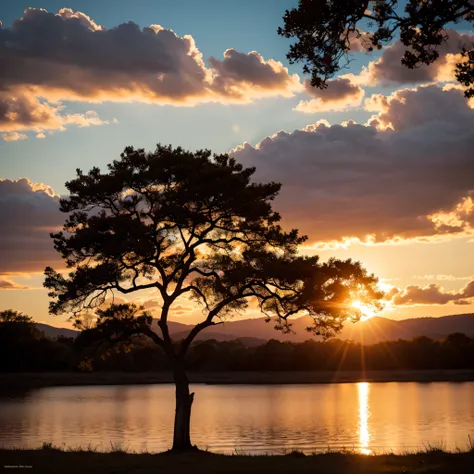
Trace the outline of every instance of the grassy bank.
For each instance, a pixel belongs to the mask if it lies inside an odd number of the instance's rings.
[[[188,373],[191,383],[218,384],[308,384],[362,382],[397,382],[474,381],[474,370],[427,370],[425,371],[369,371],[364,373],[351,371],[333,372],[236,372]],[[162,372],[151,373],[97,372],[86,373],[74,372],[51,372],[49,373],[18,373],[0,374],[0,386],[14,388],[32,388],[52,386],[108,385],[123,384],[148,384],[173,383],[172,373]]]
[[[7,472],[29,469],[35,473],[61,474],[90,473],[112,474],[127,473],[158,473],[162,474],[199,473],[257,473],[261,474],[290,473],[334,474],[351,473],[377,474],[384,473],[420,473],[441,474],[454,473],[458,474],[474,472],[474,452],[464,453],[446,453],[438,450],[414,454],[396,455],[366,455],[346,453],[327,453],[306,456],[298,452],[287,455],[275,456],[218,455],[205,452],[200,452],[181,454],[164,453],[158,454],[131,454],[119,452],[102,453],[86,451],[64,451],[53,449],[42,449],[38,450],[0,450],[0,466]]]

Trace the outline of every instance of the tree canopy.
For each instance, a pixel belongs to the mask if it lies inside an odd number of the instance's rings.
[[[356,1],[336,0],[299,0],[298,7],[287,11],[284,16],[284,26],[278,28],[278,35],[298,40],[291,46],[287,57],[291,63],[302,62],[305,73],[311,74],[311,85],[321,88],[326,87],[326,81],[348,64],[350,53],[356,42],[368,51],[380,49],[398,37],[407,49],[400,62],[410,69],[433,63],[439,56],[438,47],[448,40],[448,26],[462,22],[474,24],[474,2],[470,0],[408,0],[403,11],[401,0],[360,0]],[[474,96],[474,49],[462,50],[463,59],[457,64],[456,79],[467,88],[465,93],[468,98]]]
[[[160,327],[165,341],[170,340],[166,325],[172,303],[179,297],[187,295],[201,305],[205,317],[183,344],[187,346],[198,332],[208,326],[221,321],[234,312],[246,309],[250,298],[254,299],[264,314],[281,328],[289,328],[288,318],[302,310],[313,316],[316,331],[329,332],[340,328],[345,319],[360,317],[359,311],[350,304],[354,297],[363,302],[377,305],[380,294],[376,287],[376,277],[367,274],[358,262],[331,260],[322,264],[317,257],[302,257],[297,254],[298,246],[307,239],[295,230],[285,232],[279,224],[280,215],[272,209],[271,203],[281,187],[276,183],[261,184],[250,182],[255,168],[244,168],[227,155],[213,155],[208,151],[189,152],[182,149],[159,145],[153,153],[146,153],[143,149],[126,148],[120,160],[112,162],[106,174],[94,167],[87,175],[78,169],[76,179],[66,183],[70,196],[60,201],[60,210],[68,214],[63,231],[52,235],[56,247],[72,271],[66,277],[50,268],[46,269],[46,285],[51,295],[50,311],[55,314],[70,311],[76,313],[102,305],[113,292],[127,294],[141,290],[155,290],[161,305]]]
[[[36,328],[35,324],[31,317],[20,312],[10,309],[0,311],[0,331],[2,335],[1,339],[4,346],[7,342],[13,344],[18,341],[23,341],[36,339],[41,335],[40,331]]]
[[[0,324],[20,323],[27,324],[33,323],[32,318],[20,312],[11,309],[0,311]]]

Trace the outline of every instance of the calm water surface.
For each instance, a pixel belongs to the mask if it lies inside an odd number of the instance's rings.
[[[467,448],[468,436],[474,437],[474,382],[462,383],[365,383],[320,385],[220,386],[195,385],[192,389],[196,392],[192,422],[192,439],[199,447],[218,452],[243,451],[247,453],[278,452],[294,448],[309,452],[328,449],[355,448],[365,453],[422,448],[428,444],[443,445],[446,449]],[[174,388],[170,385],[134,386],[64,387],[39,389],[22,396],[0,398],[0,445],[7,447],[39,447],[44,442],[73,447],[91,445],[101,450],[109,450],[112,445],[131,450],[163,451],[170,448],[174,410]]]

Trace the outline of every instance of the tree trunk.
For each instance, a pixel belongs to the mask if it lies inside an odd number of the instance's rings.
[[[190,434],[190,426],[191,410],[194,397],[194,393],[189,393],[189,383],[181,361],[174,364],[173,370],[176,390],[176,406],[174,426],[173,446],[171,450],[176,451],[189,450],[195,447],[191,445]]]

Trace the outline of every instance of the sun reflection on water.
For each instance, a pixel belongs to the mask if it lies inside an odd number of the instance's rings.
[[[367,382],[359,382],[357,385],[358,392],[359,410],[358,430],[359,438],[359,449],[362,454],[372,454],[372,450],[369,449],[370,438],[369,427],[369,419],[370,415],[369,404],[369,396],[370,384]]]

